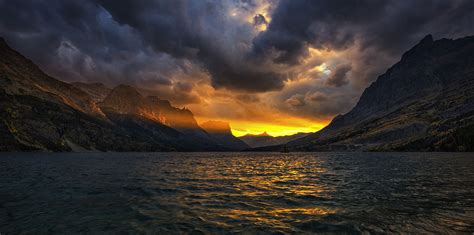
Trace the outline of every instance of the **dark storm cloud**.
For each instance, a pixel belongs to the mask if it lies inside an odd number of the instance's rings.
[[[177,0],[154,1],[144,0],[134,1],[98,0],[96,1],[110,13],[119,24],[132,26],[155,50],[171,54],[175,57],[192,59],[202,65],[212,77],[212,85],[218,88],[222,87],[233,89],[251,91],[264,91],[280,89],[283,87],[283,78],[277,73],[263,69],[248,63],[238,57],[245,52],[236,47],[240,44],[250,44],[249,37],[241,36],[249,36],[251,28],[246,25],[239,25],[229,20],[228,7],[221,1],[199,1]]]
[[[386,51],[399,54],[401,50],[405,50],[426,34],[432,33],[439,37],[451,37],[462,36],[468,33],[473,33],[474,7],[474,1],[468,0],[417,0],[411,1],[389,0],[360,0],[356,1],[338,0],[320,0],[316,1],[308,0],[281,0],[273,15],[267,31],[259,35],[254,41],[254,53],[261,55],[266,53],[270,50],[277,50],[281,55],[274,60],[283,63],[294,63],[299,61],[301,56],[306,55],[308,45],[318,48],[333,49],[342,49],[352,45],[355,41],[360,41],[364,47],[374,47]]]
[[[347,64],[340,64],[332,71],[330,76],[329,77],[326,82],[327,85],[336,87],[340,87],[345,85],[349,83],[348,76],[347,76],[350,71],[351,71],[352,67],[351,65]]]
[[[132,32],[129,28],[120,26],[114,22],[108,13],[90,1],[42,1],[38,0],[10,1],[0,1],[0,34],[15,48],[37,63],[48,72],[67,81],[108,81],[121,82],[128,81],[126,67],[144,67],[135,65],[140,63],[144,65],[145,59],[136,57],[141,53],[148,57],[147,62],[155,60],[153,53],[147,52],[142,49],[143,45],[139,39]],[[132,62],[126,58],[135,58]]]
[[[101,0],[0,0],[0,36],[5,37],[10,44],[52,74],[66,81],[101,81],[113,85],[121,83],[158,87],[190,96],[195,88],[186,81],[178,81],[181,74],[191,75],[195,73],[196,68],[209,74],[213,87],[246,92],[283,91],[276,102],[316,114],[333,114],[350,108],[362,90],[388,67],[399,59],[402,53],[411,47],[427,34],[433,34],[435,38],[447,37],[454,38],[474,34],[474,1],[470,0],[272,0],[271,12],[252,12],[247,20],[242,14],[258,7],[259,0]],[[345,61],[328,62],[329,76],[325,82],[307,84],[297,89],[284,88],[285,80],[298,77],[297,65],[307,62],[306,71],[324,62],[325,58],[317,58],[309,62],[305,60],[309,55],[308,47],[338,51],[350,50]],[[267,31],[255,32],[263,24],[267,26]],[[318,72],[313,76],[316,81],[324,73]],[[238,14],[232,15],[231,10],[238,10]],[[350,68],[337,64],[351,64]]]

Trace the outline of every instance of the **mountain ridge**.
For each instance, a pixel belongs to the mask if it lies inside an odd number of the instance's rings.
[[[3,38],[0,42],[0,133],[2,141],[0,145],[0,151],[156,151],[231,151],[198,126],[190,110],[174,108],[169,101],[161,100],[155,97],[144,97],[133,87],[122,85],[110,90],[104,86],[99,89],[82,84],[75,83],[71,84],[60,81],[47,75],[30,60],[8,46]],[[120,99],[121,95],[127,96],[127,99]],[[116,92],[120,94],[109,94]]]
[[[263,147],[268,146],[273,146],[278,145],[285,144],[289,142],[306,136],[310,134],[311,133],[297,133],[293,135],[281,136],[274,137],[270,135],[266,132],[263,132],[263,133],[255,135],[249,134],[240,137],[238,138],[244,141],[244,142],[253,148]]]
[[[364,91],[354,108],[346,114],[335,117],[328,126],[317,132],[302,138],[277,147],[257,149],[263,151],[276,151],[281,150],[285,147],[293,151],[474,151],[474,138],[469,130],[473,130],[474,118],[474,36],[457,39],[442,39],[434,41],[430,34],[416,45],[403,54],[400,61],[393,65]]]

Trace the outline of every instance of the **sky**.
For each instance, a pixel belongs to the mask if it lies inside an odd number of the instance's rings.
[[[316,131],[328,124],[334,116],[348,112],[357,102],[363,90],[400,59],[403,53],[412,47],[429,33],[436,39],[462,37],[474,34],[474,1],[470,0],[133,0],[0,0],[0,36],[5,38],[10,45],[32,60],[51,76],[69,82],[100,82],[112,87],[119,84],[127,84],[154,91],[160,98],[170,100],[174,106],[190,108],[200,123],[210,120],[229,121],[234,135],[257,134],[265,131],[274,136]]]

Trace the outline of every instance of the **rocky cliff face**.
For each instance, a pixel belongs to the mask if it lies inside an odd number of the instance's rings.
[[[364,91],[357,105],[347,114],[338,116],[324,129],[314,134],[286,144],[291,150],[316,151],[349,150],[382,151],[388,150],[401,151],[474,151],[474,36],[455,40],[443,39],[434,42],[432,36],[427,36],[417,45],[403,55],[401,61],[389,69]]]
[[[164,124],[176,129],[183,130],[183,131],[196,129],[197,130],[202,130],[195,119],[193,113],[189,109],[183,108],[179,108],[173,107],[169,101],[160,99],[155,96],[148,96],[147,99],[150,104],[156,109],[159,110],[163,118],[163,122]]]
[[[169,101],[162,100],[154,96],[144,97],[136,88],[126,85],[119,85],[113,89],[103,101],[99,104],[101,109],[107,117],[115,122],[121,122],[125,120],[132,121],[136,124],[146,120],[149,122],[154,122],[156,126],[160,125],[177,131],[181,136],[177,143],[184,149],[191,148],[189,149],[212,150],[233,150],[227,146],[220,143],[226,141],[216,139],[200,127],[195,120],[194,116],[190,110],[177,108],[172,106]],[[163,133],[156,133],[160,136],[167,136]]]
[[[251,148],[245,142],[236,137],[232,134],[231,129],[229,123],[225,122],[217,121],[207,121],[209,122],[201,123],[201,127],[215,139],[221,145],[230,149],[235,150],[245,150]]]

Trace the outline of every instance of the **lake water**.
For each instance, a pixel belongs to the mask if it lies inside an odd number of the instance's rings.
[[[472,234],[474,230],[474,154],[432,153],[194,153],[130,153],[12,154],[2,153],[0,157],[0,234],[33,233],[158,233],[162,234],[177,233],[209,234],[222,233],[347,233],[351,234],[404,232],[417,233],[458,233]]]

